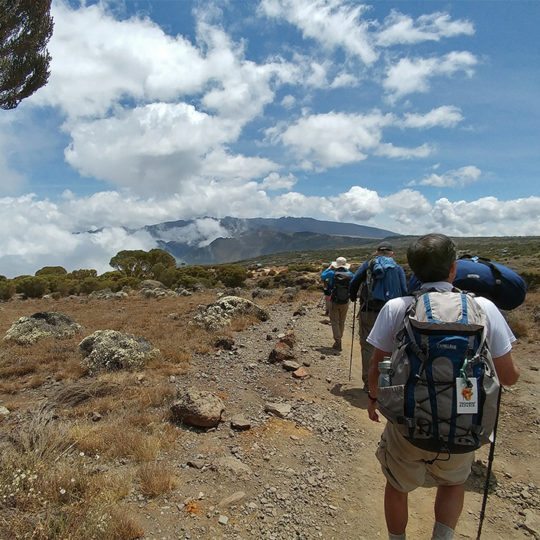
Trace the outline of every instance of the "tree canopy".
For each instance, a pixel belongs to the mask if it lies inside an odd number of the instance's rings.
[[[141,277],[153,277],[153,268],[159,265],[157,268],[162,271],[166,268],[175,267],[176,263],[175,259],[172,255],[165,251],[160,249],[153,249],[148,252],[141,250],[123,250],[117,253],[110,261],[110,266],[128,276]]]
[[[23,99],[28,97],[47,83],[49,76],[49,65],[51,58],[46,48],[53,31],[53,21],[50,14],[51,0],[0,0],[0,109],[15,109]]]

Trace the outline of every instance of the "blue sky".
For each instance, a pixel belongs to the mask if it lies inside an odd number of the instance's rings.
[[[109,258],[120,249],[150,249],[154,242],[146,233],[129,234],[123,229],[175,219],[196,219],[204,216],[273,217],[288,215],[359,223],[416,235],[436,230],[455,236],[492,235],[540,235],[540,104],[540,40],[539,36],[540,1],[376,2],[362,4],[345,0],[280,0],[200,2],[164,0],[53,1],[54,33],[48,48],[52,56],[50,83],[13,111],[1,111],[0,126],[0,216],[7,225],[0,246],[0,274],[32,273],[46,264],[62,264],[68,268],[93,267],[105,272]],[[220,228],[202,219],[192,240],[205,243],[220,234]],[[83,234],[92,228],[104,228],[99,234]]]

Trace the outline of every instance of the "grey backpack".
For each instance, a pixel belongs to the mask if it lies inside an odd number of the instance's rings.
[[[498,412],[498,394],[500,385],[486,341],[486,315],[472,295],[455,290],[444,292],[428,291],[415,294],[415,299],[405,314],[403,330],[398,334],[391,358],[390,385],[378,388],[379,409],[386,418],[397,426],[402,435],[414,445],[425,450],[452,454],[470,452],[487,443],[495,425]]]

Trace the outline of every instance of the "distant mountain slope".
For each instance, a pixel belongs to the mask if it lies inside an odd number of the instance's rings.
[[[374,239],[324,235],[309,232],[291,233],[283,233],[278,231],[260,230],[241,235],[235,238],[219,238],[204,247],[189,246],[179,242],[158,242],[161,248],[166,250],[178,259],[191,264],[206,264],[231,262],[279,252],[304,251],[327,249],[337,249],[346,247],[357,246],[372,242]]]
[[[322,221],[311,218],[295,218],[291,217],[273,218],[257,218],[243,219],[230,217],[218,218],[205,217],[200,219],[171,221],[144,227],[156,240],[159,246],[168,251],[180,261],[190,264],[207,264],[231,262],[273,253],[305,250],[335,249],[361,245],[390,236],[397,236],[391,231],[348,223]]]
[[[243,218],[226,217],[222,219],[208,217],[200,219],[214,221],[229,232],[232,237],[250,231],[264,229],[291,233],[302,232],[309,232],[327,235],[352,236],[363,238],[384,238],[388,236],[396,236],[395,232],[378,228],[348,223],[327,221],[310,218],[283,217],[279,218]],[[177,229],[180,231],[185,228],[193,226],[198,220],[178,220],[147,226],[143,228],[153,235],[158,236],[165,232]]]

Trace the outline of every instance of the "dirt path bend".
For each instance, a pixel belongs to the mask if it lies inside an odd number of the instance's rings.
[[[371,422],[366,414],[367,397],[362,391],[358,342],[354,338],[352,376],[349,382],[352,313],[350,309],[343,351],[338,355],[331,350],[331,330],[318,303],[319,297],[312,296],[304,305],[303,315],[292,316],[299,304],[277,304],[270,309],[270,320],[235,334],[235,350],[198,356],[182,384],[192,384],[220,393],[227,403],[226,420],[216,431],[200,433],[184,429],[175,451],[166,457],[180,469],[182,484],[171,496],[157,500],[135,502],[149,539],[260,539],[277,540],[304,539],[351,540],[387,538],[382,505],[384,479],[374,455],[383,425]],[[500,433],[494,466],[494,489],[489,498],[483,538],[497,540],[534,538],[539,506],[538,452],[539,448],[537,404],[538,373],[530,368],[515,389],[504,394]],[[456,538],[475,538],[480,510],[487,452],[485,447],[478,454],[473,473],[467,485],[465,507],[457,531]],[[409,538],[430,539],[434,488],[417,489],[410,497]],[[292,330],[296,337],[296,361],[304,365],[310,375],[308,379],[298,380],[279,365],[267,363],[268,356],[280,334]],[[239,412],[253,421],[251,429],[239,432],[230,429],[228,419]],[[291,406],[291,412],[282,418],[265,413],[264,408],[267,402],[281,402]],[[517,352],[524,356],[523,365],[533,367],[532,352],[518,346]]]

